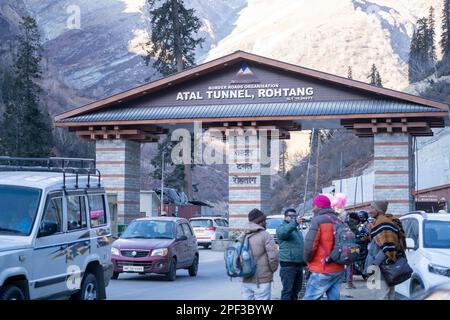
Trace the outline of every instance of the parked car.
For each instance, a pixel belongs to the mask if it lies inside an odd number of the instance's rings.
[[[89,300],[106,298],[105,288],[108,284],[112,275],[111,248],[112,243],[109,210],[106,200],[106,195],[99,178],[94,180],[94,176],[81,175],[87,169],[70,169],[76,174],[67,174],[68,169],[62,169],[60,162],[75,161],[74,159],[17,159],[1,157],[0,165],[0,300],[39,299],[66,297]],[[67,172],[46,172],[47,169],[51,171],[62,170]],[[37,165],[43,162],[46,168]],[[11,165],[18,161],[21,165]]]
[[[187,269],[190,276],[195,277],[198,271],[199,257],[197,241],[191,227],[186,219],[173,217],[153,217],[147,218],[137,219],[133,221],[113,244],[111,250],[114,268],[113,279],[117,279],[120,273],[130,273],[147,274],[152,273],[159,274],[163,274],[168,281],[174,281],[176,278],[176,269]]]
[[[274,239],[277,244],[278,242],[277,236],[276,234],[276,230],[278,226],[282,224],[286,216],[282,215],[269,215],[271,216],[267,216],[267,223],[266,230],[271,234]],[[308,217],[304,217],[304,222],[300,225],[300,229],[302,232],[303,236],[305,236],[310,224],[311,219]]]
[[[414,300],[450,300],[450,281],[443,283],[433,287],[425,291],[413,296],[411,299]]]
[[[278,243],[277,235],[276,234],[276,230],[283,222],[285,218],[285,216],[283,215],[269,215],[271,216],[267,216],[266,227],[267,232],[270,234],[271,234],[275,241],[276,242]]]
[[[189,219],[189,221],[194,231],[198,244],[206,248],[207,248],[212,244],[212,240],[228,239],[229,233],[229,227],[228,222],[225,218],[217,217],[197,217]]]
[[[415,212],[404,215],[400,219],[406,234],[407,249],[406,253],[409,264],[414,271],[410,280],[404,282],[396,287],[396,291],[403,296],[410,297],[450,280],[450,214],[435,213],[429,214],[422,212]]]

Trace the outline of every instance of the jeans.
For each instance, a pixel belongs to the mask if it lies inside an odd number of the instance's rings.
[[[303,268],[299,266],[281,266],[280,271],[280,275],[283,288],[281,294],[281,300],[298,300],[298,296],[302,286],[303,274]]]
[[[349,283],[353,283],[354,267],[353,265],[347,265],[345,269],[346,279],[346,283],[351,284]]]
[[[328,300],[340,300],[340,290],[342,278],[344,277],[344,271],[340,272],[332,273],[312,273],[308,281],[304,298],[304,300],[320,300],[325,293]]]
[[[261,283],[258,285],[255,283],[246,283],[242,282],[241,288],[241,292],[244,300],[271,300],[271,282],[267,283]]]

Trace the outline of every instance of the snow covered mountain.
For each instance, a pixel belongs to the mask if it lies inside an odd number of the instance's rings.
[[[442,1],[438,0],[333,0],[321,1],[299,0],[294,1],[288,0],[267,1],[263,0],[248,0],[248,6],[241,11],[232,32],[209,52],[208,59],[212,59],[239,49],[336,74],[346,76],[349,65],[353,70],[353,77],[358,80],[365,81],[372,62],[377,65],[386,87],[402,89],[408,85],[407,76],[407,63],[410,41],[417,18],[427,15],[428,8],[433,5],[436,10],[436,20],[440,21]]]
[[[378,66],[385,86],[401,90],[407,86],[407,62],[410,39],[416,19],[427,14],[428,9],[432,4],[436,9],[439,26],[442,0],[331,0],[322,1],[298,0],[185,0],[186,5],[195,9],[203,23],[202,34],[206,39],[204,47],[197,52],[198,63],[238,50],[244,50],[327,72],[346,76],[348,67],[352,66],[354,79],[367,81],[366,77],[372,63]],[[140,56],[143,52],[142,44],[148,39],[149,24],[145,0],[0,0],[0,17],[11,24],[17,23],[19,12],[26,11],[36,18],[43,34],[46,63],[67,86],[81,92],[90,99],[104,97],[134,87],[159,76],[151,67],[145,66]],[[79,26],[73,29],[74,19],[79,12]],[[7,29],[0,23],[1,30]]]

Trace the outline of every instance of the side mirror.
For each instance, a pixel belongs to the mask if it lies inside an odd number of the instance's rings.
[[[413,238],[406,238],[406,245],[407,249],[416,250],[416,246],[415,242]]]
[[[58,227],[57,223],[50,221],[43,220],[41,223],[38,234],[38,237],[43,237],[52,235],[58,232]]]
[[[186,241],[187,240],[187,236],[183,235],[184,236],[180,236],[178,239],[177,237],[177,241]]]

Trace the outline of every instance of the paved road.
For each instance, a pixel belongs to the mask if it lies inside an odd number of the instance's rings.
[[[231,281],[226,274],[223,256],[223,252],[212,251],[207,249],[199,249],[200,255],[200,260],[199,269],[197,277],[189,277],[187,270],[177,270],[177,277],[175,281],[171,282],[163,280],[161,276],[155,275],[149,275],[145,276],[132,274],[121,274],[118,280],[111,280],[110,284],[107,289],[107,295],[108,299],[119,300],[238,300],[242,299],[240,292],[240,280],[235,278]],[[342,284],[341,297],[342,300],[371,299],[371,295],[370,290],[366,289],[365,284],[360,277],[355,277],[354,283],[357,289],[345,289]],[[274,280],[272,292],[272,299],[276,300],[280,299],[281,289],[282,288],[278,271],[274,276]]]
[[[118,280],[112,280],[107,289],[107,295],[108,299],[155,300],[214,300],[221,299],[226,300],[241,299],[240,290],[240,283],[238,279],[231,280],[226,274],[223,256],[223,252],[217,252],[203,249],[199,249],[200,255],[200,261],[198,275],[195,277],[189,277],[187,270],[177,270],[177,279],[173,282],[164,281],[159,275],[150,275],[146,276],[130,274],[121,274]]]

